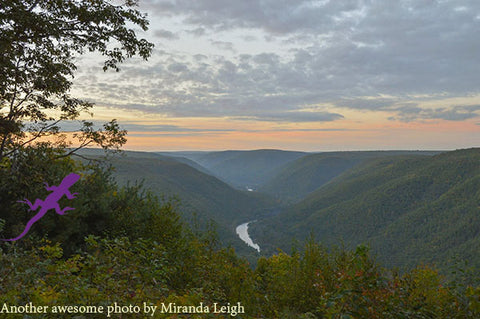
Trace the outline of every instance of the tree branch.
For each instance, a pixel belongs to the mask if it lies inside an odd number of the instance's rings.
[[[32,138],[26,141],[25,141],[10,151],[4,154],[3,156],[7,156],[13,153],[18,149],[32,142],[40,137],[41,137],[43,132],[59,123],[62,120],[58,120],[53,123],[41,128]]]

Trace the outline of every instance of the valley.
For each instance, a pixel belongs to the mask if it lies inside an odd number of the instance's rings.
[[[142,182],[144,187],[165,200],[173,197],[178,198],[179,207],[188,222],[204,228],[212,221],[215,225],[222,246],[231,245],[242,255],[253,261],[259,255],[272,255],[280,249],[289,253],[296,241],[303,242],[310,234],[327,247],[342,246],[353,248],[360,244],[367,244],[383,265],[408,269],[420,263],[432,263],[446,269],[451,258],[468,259],[477,265],[480,261],[474,256],[480,245],[480,149],[469,149],[448,152],[432,151],[382,151],[305,153],[274,150],[203,152],[152,153],[127,151],[124,156],[111,159],[116,180],[121,185]]]

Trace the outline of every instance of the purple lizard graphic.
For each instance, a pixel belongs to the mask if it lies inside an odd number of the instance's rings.
[[[65,177],[58,186],[49,186],[48,183],[44,183],[46,190],[51,192],[44,200],[36,199],[33,205],[28,199],[18,202],[24,203],[28,205],[33,212],[40,207],[38,213],[29,220],[24,230],[20,235],[15,238],[9,239],[0,239],[3,241],[15,241],[25,236],[30,229],[33,224],[40,219],[46,214],[48,210],[53,209],[60,215],[65,215],[67,210],[73,210],[74,208],[68,206],[60,210],[59,201],[64,194],[68,199],[74,199],[77,193],[71,193],[68,189],[80,179],[80,175],[73,173],[71,173]]]

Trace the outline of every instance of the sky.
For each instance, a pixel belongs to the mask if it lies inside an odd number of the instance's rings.
[[[139,9],[147,14],[150,22],[149,31],[136,33],[156,45],[150,60],[132,59],[121,65],[121,72],[102,72],[102,58],[93,54],[80,57],[72,93],[96,104],[93,121],[100,122],[116,118],[129,133],[126,149],[155,151],[249,149],[271,148],[308,151],[414,149],[447,150],[480,146],[480,1],[416,0],[322,0],[318,1],[284,0],[140,0]]]

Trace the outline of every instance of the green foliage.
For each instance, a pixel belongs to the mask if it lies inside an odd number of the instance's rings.
[[[25,250],[12,244],[5,246],[0,256],[0,304],[21,305],[31,302],[37,305],[93,305],[106,307],[112,303],[141,305],[144,301],[157,306],[163,303],[174,302],[179,305],[197,305],[201,302],[210,307],[216,302],[221,304],[241,302],[245,309],[243,318],[477,318],[480,314],[480,289],[469,285],[463,294],[447,286],[436,270],[425,266],[421,266],[403,275],[381,269],[370,259],[367,247],[359,247],[354,251],[336,250],[329,252],[311,240],[305,246],[304,253],[291,255],[280,253],[269,258],[260,258],[257,269],[253,270],[231,250],[211,250],[206,243],[193,238],[187,245],[192,254],[188,256],[179,255],[174,259],[167,257],[174,252],[152,239],[137,239],[132,241],[125,237],[110,239],[88,236],[85,250],[66,258],[60,246],[46,241],[31,249]],[[178,272],[177,267],[183,267],[186,261],[189,265],[189,272]],[[183,285],[179,287],[173,277],[182,277]],[[38,317],[51,318],[58,316],[50,313]],[[159,317],[176,317],[176,314],[165,314]]]
[[[169,274],[165,254],[165,248],[160,244],[152,241],[136,240],[132,242],[127,238],[118,238],[111,240],[101,239],[97,237],[89,236],[86,240],[88,244],[86,251],[66,258],[62,258],[62,250],[58,244],[52,245],[48,242],[29,251],[18,250],[14,253],[6,253],[2,255],[2,269],[5,276],[2,285],[2,301],[14,304],[24,304],[30,301],[36,304],[45,305],[55,305],[86,304],[105,305],[118,301],[138,302],[151,298],[163,298],[168,290],[166,284]],[[7,287],[17,288],[11,291]],[[15,247],[9,247],[11,251]]]
[[[44,199],[48,194],[43,185],[44,181],[51,185],[57,185],[68,173],[75,172],[81,174],[80,180],[70,190],[80,194],[73,200],[61,199],[60,207],[70,206],[76,208],[65,216],[58,216],[52,209],[39,222],[35,223],[21,244],[27,246],[46,236],[55,242],[61,242],[66,255],[72,254],[84,245],[84,236],[91,235],[126,236],[131,239],[141,238],[152,238],[161,231],[162,236],[155,239],[173,250],[182,235],[182,222],[172,203],[167,202],[162,205],[151,193],[142,190],[141,185],[127,185],[119,188],[113,179],[109,168],[95,163],[88,165],[75,162],[68,157],[62,157],[63,151],[43,148],[26,148],[17,156],[17,160],[6,168],[0,170],[0,218],[5,221],[5,229],[2,234],[6,238],[13,238],[22,232],[26,223],[36,212],[32,212],[28,206],[16,201],[27,198],[33,202],[36,198]]]
[[[43,186],[44,181],[54,186],[65,177],[68,173],[80,170],[77,164],[67,157],[58,158],[63,152],[52,149],[45,145],[41,145],[35,148],[27,147],[20,150],[16,153],[15,158],[3,158],[0,170],[0,218],[5,219],[5,229],[2,235],[11,238],[16,236],[22,232],[26,223],[32,216],[25,204],[16,202],[25,198],[29,198],[33,201],[37,198],[44,198],[48,193]]]
[[[459,295],[458,291],[443,286],[444,280],[435,269],[422,266],[402,275],[382,269],[370,258],[367,247],[360,246],[354,251],[336,250],[329,252],[311,240],[306,244],[303,255],[280,253],[270,258],[261,258],[255,271],[259,289],[263,299],[261,313],[267,317],[295,318],[301,316],[313,318],[474,318],[479,315],[476,307],[479,296],[475,288],[469,287],[465,295]]]
[[[169,202],[161,203],[140,185],[119,187],[113,182],[109,170],[97,165],[81,165],[66,157],[58,159],[56,150],[48,149],[30,149],[23,154],[25,160],[0,171],[1,194],[10,190],[16,199],[25,191],[30,195],[41,196],[43,191],[38,189],[39,181],[45,180],[54,185],[68,172],[81,170],[83,176],[73,190],[80,193],[72,204],[76,209],[66,216],[47,215],[35,224],[28,236],[17,242],[0,244],[0,304],[23,305],[29,302],[43,306],[66,305],[92,305],[105,307],[114,303],[140,305],[144,302],[159,306],[162,302],[196,306],[201,302],[210,307],[215,303],[223,304],[240,302],[245,308],[244,318],[475,318],[479,316],[480,290],[477,285],[466,281],[449,283],[431,267],[421,266],[402,275],[382,268],[371,258],[366,246],[359,246],[353,251],[342,249],[328,250],[310,237],[301,251],[288,254],[281,252],[270,257],[261,257],[255,270],[231,248],[219,249],[213,229],[206,233],[191,230],[183,223],[176,206]],[[12,232],[12,222],[17,221],[22,227],[26,221],[13,214],[15,203],[7,197],[3,197],[1,218],[6,220],[4,233]],[[47,313],[36,317],[55,318],[59,314]],[[212,314],[198,317],[231,317],[226,315]],[[176,314],[162,314],[158,317],[176,317]],[[11,319],[11,314],[0,314]]]

